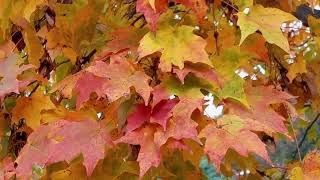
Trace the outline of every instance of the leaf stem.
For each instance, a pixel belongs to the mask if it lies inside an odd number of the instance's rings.
[[[218,30],[217,32],[217,28],[215,24],[216,20],[214,8],[213,4],[210,4],[210,8],[212,13],[213,21],[214,34],[215,42],[217,53],[217,55],[220,55],[220,49],[218,41],[219,35]]]

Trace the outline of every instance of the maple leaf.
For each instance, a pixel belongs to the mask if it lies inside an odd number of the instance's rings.
[[[220,78],[219,80],[223,83],[223,86],[217,95],[223,99],[231,98],[236,100],[240,102],[246,106],[248,106],[248,104],[244,90],[245,80],[235,73],[236,70],[243,69],[247,70],[250,65],[250,60],[256,56],[250,53],[242,52],[239,47],[233,47],[223,50],[219,56],[213,56],[213,64],[217,73]]]
[[[242,78],[235,74],[231,75],[233,76],[229,76],[230,78],[228,82],[230,83],[225,83],[225,85],[220,92],[220,95],[218,95],[224,98],[224,99],[231,98],[237,100],[243,104],[243,105],[248,106],[248,102],[243,87],[245,85],[245,81]]]
[[[159,151],[161,146],[165,144],[170,137],[180,141],[183,138],[190,138],[200,143],[201,143],[197,136],[197,123],[191,120],[191,115],[193,111],[197,108],[201,107],[202,103],[201,101],[197,101],[185,100],[181,101],[177,104],[177,100],[163,100],[155,106],[150,116],[150,107],[139,104],[135,106],[133,112],[128,114],[127,123],[127,133],[122,137],[116,141],[116,143],[123,142],[133,144],[139,144],[141,147],[139,154],[138,159],[140,166],[140,177],[144,175],[151,166],[157,167],[160,161],[159,156],[160,156]],[[162,125],[164,130],[154,127],[150,125],[142,126],[146,121],[149,121],[151,115],[151,121],[156,121],[155,117],[161,120],[155,122]],[[170,140],[168,145],[178,148],[185,148],[187,147],[180,143],[172,143]],[[167,121],[172,115],[173,116],[169,124],[167,129],[166,126]],[[152,151],[146,154],[146,149]],[[163,117],[159,117],[161,114]],[[184,129],[181,131],[180,129]]]
[[[296,20],[292,14],[299,16],[301,8],[314,16],[311,12],[318,0],[291,1],[215,0],[130,0],[66,1],[62,2],[37,0],[22,1],[0,0],[0,147],[2,158],[0,165],[0,176],[7,179],[15,175],[19,179],[134,179],[138,177],[142,179],[203,179],[205,174],[211,180],[213,174],[199,169],[199,162],[206,154],[223,176],[230,177],[245,173],[245,177],[260,178],[257,167],[270,162],[266,149],[265,137],[286,140],[291,139],[287,127],[287,121],[302,117],[306,119],[320,109],[319,42],[319,21],[311,16],[302,23]],[[305,157],[304,161],[282,166],[287,170],[284,175],[292,179],[316,179],[319,175],[319,151],[313,151]],[[223,109],[223,113],[213,119],[201,108],[208,105],[215,110]],[[28,96],[29,91],[34,85],[29,82],[36,82],[42,85]],[[15,164],[7,155],[19,153]],[[314,139],[316,134],[314,125],[308,135]],[[114,147],[111,138],[119,145]],[[203,103],[208,97],[211,102]],[[296,101],[291,94],[299,97]],[[21,151],[21,143],[26,144]],[[284,157],[276,157],[285,162]],[[304,23],[308,23],[310,27],[305,27]]]
[[[306,81],[308,85],[310,92],[312,102],[312,106],[314,109],[318,109],[320,106],[320,84],[319,86],[320,81],[320,77],[318,73],[318,68],[320,67],[320,63],[318,61],[314,61],[307,66],[308,73],[306,75]],[[305,92],[304,90],[304,94],[306,94]]]
[[[304,57],[297,57],[296,60],[296,62],[290,65],[289,68],[287,75],[287,76],[289,79],[291,83],[299,73],[300,74],[302,75],[303,73],[307,73],[306,62],[303,58]]]
[[[265,45],[266,42],[262,35],[258,33],[254,33],[254,34],[249,35],[242,44],[241,43],[240,49],[248,52],[254,53],[262,60],[267,63],[270,63],[268,52],[268,50]]]
[[[0,60],[0,98],[1,98],[5,95],[11,92],[19,93],[19,87],[25,86],[29,82],[25,81],[21,81],[17,80],[17,75],[21,74],[22,72],[26,70],[35,67],[31,65],[22,65],[20,68],[17,61],[19,57],[15,54],[11,54],[4,60]]]
[[[47,171],[44,178],[57,179],[55,180],[72,179],[114,179],[118,178],[122,179],[128,176],[134,176],[139,175],[139,166],[137,162],[129,160],[124,162],[124,159],[127,159],[127,156],[130,151],[130,146],[126,145],[118,145],[113,148],[106,151],[106,155],[104,159],[99,161],[91,176],[87,178],[86,170],[82,163],[81,158],[77,158],[68,164],[64,163],[57,163],[59,167],[59,171]]]
[[[205,137],[206,139],[205,147],[204,151],[209,157],[215,166],[217,170],[220,170],[220,165],[223,159],[229,148],[233,149],[241,155],[247,157],[251,152],[255,153],[260,156],[267,161],[270,162],[270,160],[267,153],[266,146],[259,138],[256,134],[249,130],[256,130],[249,127],[245,127],[246,125],[243,120],[236,116],[229,115],[225,115],[220,119],[218,121],[218,128],[212,123],[208,125],[199,133],[199,137],[201,138]],[[238,142],[241,141],[241,143]]]
[[[13,175],[14,176],[15,172],[14,174],[15,167],[14,169],[14,164],[11,157],[7,156],[4,158],[3,158],[0,164],[0,173],[1,173],[0,177],[5,180],[10,179],[11,179]]]
[[[253,0],[236,0],[235,2],[234,0],[234,5],[236,5],[239,9],[241,11],[245,9],[246,8],[248,8],[252,6],[253,4]]]
[[[169,120],[168,124],[168,128],[165,130],[160,129],[156,131],[154,135],[154,139],[155,143],[159,148],[166,143],[169,138],[173,138],[177,140],[180,140],[184,138],[192,139],[200,144],[202,144],[201,143],[197,136],[198,135],[197,128],[198,124],[190,118],[192,114],[195,109],[201,109],[203,103],[202,100],[185,98],[181,98],[178,104],[174,107],[173,112],[172,118]]]
[[[131,131],[136,129],[140,127],[146,122],[150,121],[152,123],[156,123],[162,126],[165,132],[167,128],[167,123],[169,119],[173,116],[173,111],[175,106],[179,103],[178,99],[170,99],[168,100],[162,100],[158,103],[151,109],[151,107],[150,106],[146,106],[143,104],[136,104],[128,114],[127,117],[127,131]]]
[[[49,30],[44,28],[40,29],[37,33],[38,36],[47,40],[46,46],[48,49],[48,53],[50,53],[50,57],[54,60],[56,56],[61,54],[62,53],[65,58],[69,59],[72,64],[75,64],[76,60],[76,59],[78,55],[73,48],[71,48],[72,45],[71,44],[65,36],[66,33],[61,29],[57,27],[53,27],[55,28]]]
[[[184,98],[198,99],[202,99],[203,98],[203,94],[201,93],[201,89],[212,90],[213,88],[211,84],[206,82],[201,81],[200,79],[193,76],[186,76],[185,80],[183,85],[177,78],[171,77],[168,78],[162,81],[162,83],[154,88],[153,93],[153,103],[156,104],[160,102],[161,100],[165,100],[169,99],[170,96],[175,95]]]
[[[166,142],[168,143],[166,143],[168,148],[173,149],[184,150],[191,154],[193,154],[193,153],[192,149],[181,140],[179,140],[171,139]]]
[[[101,61],[95,61],[94,65],[90,66],[84,70],[74,75],[70,76],[66,78],[60,82],[53,88],[52,92],[60,90],[63,95],[69,98],[72,97],[72,92],[78,95],[77,100],[77,108],[80,108],[83,102],[89,100],[90,94],[95,91],[99,97],[107,96],[109,101],[112,102],[118,99],[123,96],[128,96],[130,93],[130,88],[134,87],[137,93],[141,95],[145,101],[147,105],[150,94],[151,88],[148,84],[149,78],[147,75],[140,71],[136,71],[129,63],[124,61],[107,64]]]
[[[163,100],[154,106],[150,115],[150,107],[139,104],[135,106],[133,111],[128,114],[127,123],[127,134],[116,141],[116,143],[123,142],[133,144],[139,144],[141,147],[138,158],[140,166],[140,177],[144,175],[151,166],[158,167],[160,160],[159,158],[158,160],[160,147],[168,141],[169,147],[181,148],[186,149],[187,147],[180,143],[175,143],[167,140],[172,137],[176,140],[180,140],[184,138],[190,138],[201,144],[201,143],[197,136],[197,123],[191,120],[191,115],[194,110],[201,107],[204,102],[197,100],[185,99],[178,102],[175,100]],[[151,118],[150,122],[155,122],[163,126],[162,129],[149,125],[141,126]],[[146,155],[145,149],[152,150]],[[169,123],[167,129],[166,126],[168,119]],[[146,163],[148,158],[150,162]],[[158,117],[162,115],[164,117]],[[143,147],[148,145],[148,147]]]
[[[208,8],[206,4],[206,1],[204,0],[174,0],[174,2],[183,4],[185,6],[192,9],[197,15],[199,19],[204,18],[204,16],[206,16]]]
[[[86,120],[79,122],[72,122],[64,120],[58,120],[58,121],[41,126],[37,129],[29,136],[27,144],[24,146],[15,162],[18,164],[16,170],[17,176],[26,179],[32,175],[32,168],[34,165],[43,166],[62,161],[69,161],[82,154],[84,159],[83,163],[86,168],[86,173],[90,176],[99,160],[104,158],[105,154],[105,145],[112,145],[111,140],[105,130],[101,128],[97,122],[90,120]]]
[[[186,76],[190,73],[194,74],[196,77],[204,79],[210,81],[213,85],[217,86],[222,87],[222,83],[219,80],[218,74],[216,73],[214,69],[204,64],[196,63],[198,64],[185,64],[185,67],[182,69],[174,69],[173,72],[176,73],[181,82],[184,83],[184,80]]]
[[[167,122],[172,115],[173,111],[173,109],[178,102],[177,98],[172,100],[163,100],[158,103],[152,108],[150,106],[146,106],[143,104],[135,104],[127,114],[127,123],[126,130],[128,131],[132,131],[140,127],[146,122],[156,123],[162,126],[165,131],[167,127]]]
[[[313,151],[309,153],[305,156],[301,165],[293,168],[290,172],[290,176],[289,176],[291,180],[297,179],[312,180],[317,179],[320,175],[320,153],[316,150]]]
[[[13,42],[9,40],[1,41],[1,38],[0,41],[0,59],[5,59],[6,57],[10,56],[12,49],[16,48],[15,47],[15,44]],[[1,61],[3,60],[0,60]]]
[[[107,54],[111,52],[116,53],[120,51],[127,50],[136,51],[139,45],[139,42],[142,38],[147,32],[147,29],[145,28],[140,28],[138,29],[131,26],[127,27],[125,27],[117,29],[116,31],[112,32],[112,35],[113,39],[109,42],[108,42],[106,46],[107,50],[101,54]]]
[[[91,73],[84,71],[80,71],[79,73],[72,75],[68,76],[57,84],[54,87],[51,91],[51,92],[60,91],[63,96],[70,99],[72,98],[73,94],[77,95],[76,107],[79,109],[85,101],[89,100],[91,92],[96,92],[99,97],[104,96],[103,91],[104,84],[108,81],[104,78],[96,76]]]
[[[168,150],[170,151],[166,151],[162,158],[163,158],[163,163],[166,168],[172,173],[176,176],[170,179],[205,179],[201,173],[201,171],[197,168],[198,164],[193,164],[188,160],[184,157],[182,152],[176,150],[172,151]]]
[[[316,18],[312,16],[308,16],[308,24],[311,29],[312,33],[317,34],[315,35],[320,35],[319,21],[320,23],[319,19]]]
[[[282,33],[280,28],[282,23],[288,21],[292,21],[297,19],[292,15],[275,8],[265,8],[260,5],[256,5],[249,8],[251,9],[247,15],[245,12],[240,12],[236,15],[238,15],[238,21],[237,23],[241,30],[241,37],[240,44],[251,34],[255,33],[258,29],[260,31],[268,43],[275,44],[284,50],[284,51],[289,52],[290,48],[287,40]]]
[[[97,111],[92,108],[84,108],[78,111],[74,111],[66,109],[65,107],[59,106],[54,109],[44,110],[41,111],[41,121],[45,123],[50,122],[48,123],[56,121],[58,119],[63,119],[71,121],[82,121],[88,119],[98,120],[97,115]]]
[[[187,76],[183,85],[178,79],[174,78],[169,78],[165,80],[159,85],[154,88],[153,95],[153,102],[155,105],[152,111],[151,122],[155,122],[162,125],[163,129],[161,134],[159,130],[159,144],[164,144],[169,137],[176,137],[176,139],[180,139],[184,137],[194,139],[192,140],[199,141],[193,136],[197,133],[196,129],[197,123],[192,120],[191,117],[192,112],[196,109],[202,110],[203,99],[203,95],[200,90],[203,89],[212,89],[211,85],[204,83],[198,79],[191,76]],[[179,97],[180,101],[178,102],[176,98],[169,100],[169,97],[173,95]],[[181,127],[184,127],[182,132],[181,129]],[[172,118],[170,119],[167,118],[172,116]],[[181,131],[180,135],[178,131]],[[165,125],[168,123],[170,125]],[[179,130],[175,129],[178,128]]]
[[[42,57],[44,53],[43,47],[39,39],[36,35],[36,32],[31,27],[27,26],[25,29],[24,34],[24,40],[26,44],[28,55],[28,61],[32,64],[38,67],[40,66],[40,60]]]
[[[74,88],[79,78],[81,77],[82,73],[78,73],[76,74],[70,75],[66,77],[61,81],[53,87],[53,89],[49,92],[52,93],[58,90],[64,95],[64,97],[71,99],[72,97],[73,88]]]
[[[137,0],[136,8],[137,12],[139,12],[143,13],[146,20],[150,25],[153,32],[156,31],[157,27],[157,22],[161,14],[166,11],[167,7],[167,0]]]
[[[165,72],[170,72],[172,65],[178,66],[181,70],[184,66],[184,62],[188,61],[196,63],[198,62],[210,65],[211,63],[205,50],[204,49],[206,45],[205,40],[200,37],[193,34],[193,27],[187,26],[184,25],[176,28],[171,27],[167,25],[167,26],[159,29],[155,34],[151,32],[147,33],[140,42],[140,45],[138,49],[138,53],[141,58],[156,52],[160,52],[162,53],[159,67]]]
[[[87,68],[86,71],[90,72],[99,77],[107,78],[109,81],[106,82],[104,86],[104,93],[107,94],[110,101],[114,101],[122,96],[130,94],[130,87],[134,87],[137,93],[141,95],[145,102],[145,104],[148,104],[150,93],[152,89],[148,84],[149,79],[150,79],[147,75],[140,71],[136,71],[128,62],[124,61],[117,61],[109,65],[101,61],[97,61],[94,65]]]
[[[83,52],[84,48],[82,47],[85,45],[85,41],[93,43],[85,46],[85,47],[89,49],[92,48],[90,45],[96,46],[93,40],[95,34],[96,28],[95,28],[98,20],[99,14],[103,8],[104,2],[100,1],[88,1],[87,3],[78,7],[73,13],[75,14],[71,15],[72,18],[70,23],[70,21],[70,17],[71,16],[67,17],[60,16],[62,18],[55,24],[59,24],[60,28],[61,26],[65,26],[61,28],[67,28],[66,31],[70,37],[65,39],[70,43],[71,48],[77,53],[79,54]],[[69,23],[64,22],[62,21],[66,21],[69,22]]]
[[[219,39],[223,39],[223,41],[216,39],[214,35],[214,31],[210,31],[207,33],[208,35],[207,39],[206,37],[207,44],[205,50],[210,54],[219,54],[219,51],[223,50],[226,48],[228,48],[236,45],[237,41],[237,30],[235,26],[230,26],[228,20],[226,19],[221,19],[219,22],[219,28],[216,30],[219,35]]]
[[[150,119],[150,122],[155,123],[156,123],[162,126],[165,131],[167,128],[167,122],[172,115],[173,111],[173,109],[178,102],[176,99],[171,99],[173,100],[162,100],[153,107],[152,112]]]
[[[155,3],[156,0],[148,0],[149,3],[153,10],[156,10]]]
[[[82,56],[96,48],[99,49],[105,44],[106,40],[105,33],[100,33],[99,28],[96,28],[97,22],[101,14],[98,12],[102,12],[102,8],[104,7],[104,2],[100,1],[87,1],[89,2],[79,3],[81,4],[75,3],[68,4],[64,6],[60,6],[59,3],[50,3],[50,7],[53,12],[62,12],[60,13],[55,13],[54,20],[54,25],[53,29],[46,30],[43,26],[40,31],[41,36],[46,38],[49,50],[54,51],[62,51],[63,55],[69,59],[74,64],[77,59],[75,58]]]
[[[37,6],[38,6],[45,2],[44,0],[30,0],[29,2],[28,0],[24,8],[23,14],[25,18],[29,21],[31,20],[31,14],[36,10]]]
[[[159,104],[162,100],[168,100],[170,97],[170,92],[167,88],[167,85],[163,84],[161,84],[155,87],[154,88],[153,93],[152,91],[153,97],[153,104],[155,105]]]
[[[18,123],[20,119],[24,118],[26,120],[26,124],[33,129],[39,128],[40,124],[41,116],[41,112],[44,110],[54,109],[55,105],[51,102],[50,97],[45,95],[41,92],[37,91],[30,96],[32,97],[22,97],[17,100],[16,105],[13,109],[12,112],[12,122],[14,123]]]
[[[81,107],[81,106],[84,102],[88,101],[92,92],[96,92],[99,98],[100,97],[104,96],[104,86],[107,80],[104,78],[96,76],[94,74],[83,71],[77,80],[75,86],[74,84],[73,92],[77,95],[77,99],[76,106],[77,108]]]
[[[280,115],[276,112],[269,106],[272,104],[283,103],[289,105],[288,100],[295,98],[294,97],[284,92],[277,90],[270,86],[264,87],[266,86],[259,86],[255,87],[247,87],[246,90],[247,99],[251,107],[248,109],[236,103],[230,101],[226,101],[226,104],[229,108],[229,113],[232,114],[238,115],[239,117],[252,119],[270,128],[271,132],[279,132],[285,134],[287,133],[287,129],[283,122],[286,119]],[[263,116],[260,115],[263,114]]]
[[[127,119],[127,127],[126,125],[127,131],[132,131],[140,127],[146,122],[150,119],[151,112],[151,108],[150,106],[146,106],[143,104],[136,104],[131,112],[129,112]]]
[[[137,161],[139,162],[140,170],[140,177],[141,179],[146,172],[147,172],[150,167],[155,166],[153,167],[158,167],[160,163],[160,154],[159,150],[155,144],[154,141],[154,134],[155,128],[149,125],[150,126],[145,126],[130,132],[126,133],[126,135],[115,141],[116,145],[118,143],[127,143],[136,145],[140,145],[140,150],[139,152]]]

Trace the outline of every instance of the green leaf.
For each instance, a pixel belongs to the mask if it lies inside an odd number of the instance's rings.
[[[172,77],[164,81],[163,80],[163,85],[171,95],[175,95],[183,97],[198,98],[203,98],[203,95],[200,90],[202,89],[207,90],[213,89],[212,85],[209,82],[201,81],[201,79],[194,76],[192,76],[188,75],[185,79],[185,80],[184,84],[181,83],[179,79]]]
[[[240,77],[236,74],[233,74],[233,75],[229,77],[228,81],[222,89],[219,94],[219,97],[226,98],[232,98],[242,103],[246,106],[248,107],[249,106],[248,104],[244,90],[245,80]]]
[[[215,68],[219,76],[223,81],[223,87],[218,96],[218,97],[223,99],[230,98],[234,99],[240,102],[244,105],[248,107],[248,104],[244,90],[245,80],[239,76],[235,72],[236,70],[241,69],[247,70],[251,66],[249,60],[254,58],[256,55],[245,52],[241,52],[239,47],[232,47],[221,52],[220,56],[214,56],[212,61]]]
[[[31,20],[30,18],[32,13],[36,10],[37,6],[38,6],[44,3],[46,1],[44,0],[28,0],[24,8],[23,14],[25,18],[29,21]]]
[[[69,74],[70,74],[72,67],[72,63],[62,56],[57,56],[59,57],[56,57],[55,61],[58,65],[55,72],[55,83],[58,83],[59,82]]]

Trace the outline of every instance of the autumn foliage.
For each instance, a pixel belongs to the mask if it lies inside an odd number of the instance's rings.
[[[320,125],[318,121],[320,114],[320,20],[310,15],[304,24],[294,16],[297,6],[304,6],[312,10],[320,2],[313,0],[303,1],[293,0],[100,0],[0,0],[0,152],[0,179],[213,179],[217,178],[254,179],[299,179],[313,180],[320,179]],[[203,162],[209,163],[204,167]]]

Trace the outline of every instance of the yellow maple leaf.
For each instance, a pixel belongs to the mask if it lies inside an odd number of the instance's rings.
[[[16,105],[13,109],[12,112],[12,123],[17,123],[20,119],[24,118],[26,120],[26,124],[33,129],[35,129],[40,126],[41,115],[41,111],[44,110],[54,109],[55,105],[51,102],[50,97],[45,95],[41,92],[37,91],[30,96],[32,97],[22,97],[17,100]]]
[[[295,79],[295,76],[296,78],[297,74],[300,74],[307,73],[306,65],[306,61],[303,59],[301,58],[303,57],[298,57],[295,63],[290,66],[289,69],[288,73],[287,74],[288,79],[289,77],[290,82]]]
[[[268,43],[275,44],[284,50],[284,51],[289,52],[290,48],[289,47],[288,41],[282,33],[280,27],[283,22],[297,20],[293,15],[280,10],[275,8],[265,8],[259,4],[254,6],[250,7],[249,11],[240,12],[237,14],[239,19],[238,20],[238,25],[241,30],[241,37],[240,44],[251,34],[252,34],[259,30],[262,34]]]
[[[158,52],[162,53],[159,66],[162,70],[166,72],[170,72],[172,65],[178,66],[181,70],[184,66],[184,62],[188,61],[196,63],[198,62],[206,64],[211,65],[210,61],[207,54],[205,50],[206,41],[193,33],[194,28],[192,27],[183,25],[183,26],[176,28],[171,27],[167,25],[167,26],[160,28],[155,34],[151,32],[145,35],[141,41],[138,51],[141,58],[142,57]]]

